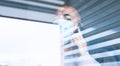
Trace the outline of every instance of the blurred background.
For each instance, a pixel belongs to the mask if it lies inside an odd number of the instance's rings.
[[[120,0],[0,0],[0,17],[15,19],[25,20],[30,21],[37,22],[54,25],[53,22],[54,18],[56,15],[56,10],[60,7],[64,5],[68,5],[73,7],[77,9],[81,17],[83,23],[79,24],[79,27],[82,31],[82,33],[87,42],[88,50],[92,57],[96,60],[102,65],[100,66],[119,66],[120,64]],[[64,65],[67,66],[80,66],[80,64],[78,58],[80,56],[78,52],[78,48],[76,45],[72,45],[72,46],[68,44],[69,45],[64,45],[63,50],[67,50],[68,49],[70,51],[65,51],[64,56]],[[2,20],[3,19],[0,19],[0,23]],[[43,30],[45,29],[43,28],[42,28]]]

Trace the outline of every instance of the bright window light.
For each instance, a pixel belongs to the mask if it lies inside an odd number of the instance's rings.
[[[7,18],[0,17],[0,65],[17,66],[60,66],[61,64],[61,54],[60,37],[60,33],[59,26],[55,25],[42,23],[29,21],[15,19]]]

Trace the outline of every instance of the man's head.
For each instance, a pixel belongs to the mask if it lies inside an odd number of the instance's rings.
[[[63,15],[63,17],[72,18],[70,19],[71,21],[72,23],[73,21],[74,25],[78,25],[79,22],[81,22],[80,17],[76,9],[70,6],[62,6],[64,7],[60,7],[57,11],[57,15],[59,16]]]

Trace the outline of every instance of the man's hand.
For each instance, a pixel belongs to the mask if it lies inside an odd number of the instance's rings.
[[[82,34],[78,28],[78,33],[73,34],[72,37],[72,42],[75,42],[77,44],[79,51],[79,52],[81,55],[88,54],[87,45],[87,43],[83,37]]]

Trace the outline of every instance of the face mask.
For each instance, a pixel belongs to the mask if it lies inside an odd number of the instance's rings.
[[[60,28],[64,29],[68,29],[75,26],[74,25],[70,20],[63,19],[59,19],[58,18],[57,23],[60,27]]]
[[[74,24],[69,20],[63,19],[59,19],[57,20],[56,20],[58,25],[60,26],[61,33],[62,37],[66,37],[72,35],[74,33],[71,31],[74,31],[70,29],[74,28]]]

